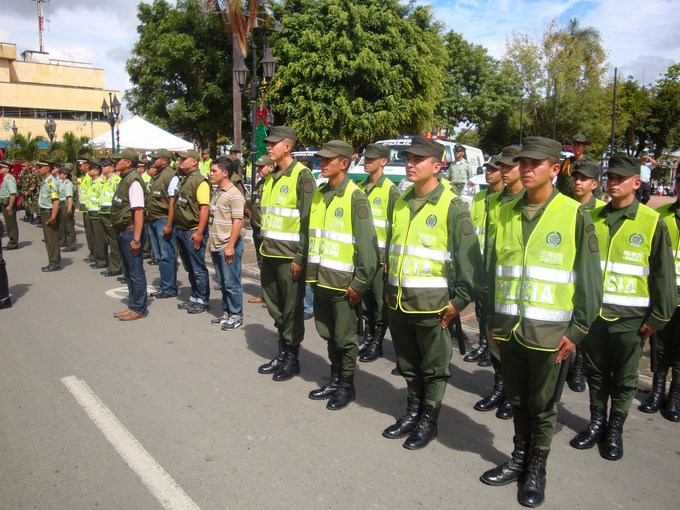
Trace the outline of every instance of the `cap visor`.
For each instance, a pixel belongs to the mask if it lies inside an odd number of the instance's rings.
[[[272,135],[268,136],[263,140],[266,142],[271,142],[275,143],[280,141],[284,139],[285,138],[281,136]]]
[[[517,156],[512,159],[513,163],[517,163],[520,158],[527,158],[531,159],[540,160],[546,159],[552,155],[548,153],[541,151],[534,151],[530,150],[528,151],[524,151],[520,152]]]
[[[332,151],[326,149],[322,149],[316,153],[315,152],[315,156],[326,158],[333,158],[339,155]]]

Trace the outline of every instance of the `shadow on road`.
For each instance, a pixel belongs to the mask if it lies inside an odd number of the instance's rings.
[[[10,286],[9,293],[15,303],[28,292],[32,284],[16,284]]]

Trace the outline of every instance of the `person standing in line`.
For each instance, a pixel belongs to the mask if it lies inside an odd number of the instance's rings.
[[[64,166],[59,170],[59,178],[61,182],[59,190],[61,223],[60,232],[60,242],[63,246],[62,252],[75,252],[75,230],[74,187],[70,179],[71,173],[71,169]]]
[[[173,204],[175,233],[180,256],[184,269],[187,271],[191,287],[191,294],[188,301],[178,304],[178,309],[185,310],[190,314],[198,314],[207,310],[209,305],[210,288],[208,271],[205,260],[205,253],[207,241],[207,227],[209,215],[210,193],[210,185],[198,168],[200,156],[196,150],[191,149],[177,154],[181,158],[180,169],[182,175],[175,192],[175,200]]]
[[[210,176],[210,171],[213,159],[210,156],[210,150],[207,148],[202,150],[198,167],[201,174],[208,180]]]
[[[59,224],[60,220],[59,211],[59,199],[58,186],[50,171],[51,163],[41,159],[37,163],[39,174],[43,179],[39,190],[38,201],[38,206],[41,213],[41,220],[43,229],[45,244],[48,256],[48,265],[42,268],[42,272],[48,272],[59,271],[61,268],[61,254],[59,244]]]
[[[153,250],[157,257],[160,276],[160,289],[150,295],[157,299],[164,299],[177,296],[178,292],[177,281],[177,258],[173,241],[174,225],[174,206],[175,190],[179,181],[178,173],[170,166],[171,154],[167,149],[160,149],[150,155],[155,173],[151,181],[145,209],[148,222],[148,230]]]
[[[217,189],[210,201],[209,232],[208,246],[216,273],[216,278],[222,294],[222,305],[223,315],[211,321],[212,324],[222,324],[222,330],[235,330],[243,325],[243,312],[242,267],[243,241],[241,234],[245,205],[245,197],[234,185],[231,181],[232,167],[233,163],[228,157],[220,157],[212,164],[210,176],[211,184],[216,185]]]
[[[89,174],[91,179],[86,202],[88,211],[87,214],[89,218],[93,236],[93,244],[95,256],[95,261],[89,266],[94,269],[105,269],[108,265],[108,250],[106,234],[100,218],[100,203],[102,190],[106,180],[101,175],[102,168],[98,162],[91,161],[89,164]]]
[[[3,256],[2,241],[4,227],[2,222],[0,222],[0,310],[10,308],[12,307],[11,297],[9,291],[9,284],[5,261]]]
[[[376,234],[367,197],[347,175],[353,152],[352,146],[344,141],[332,140],[324,144],[317,154],[321,159],[322,176],[328,178],[328,182],[315,191],[310,212],[308,262],[306,279],[312,286],[314,293],[315,322],[318,333],[327,343],[327,350],[330,363],[330,382],[308,393],[309,398],[315,400],[328,400],[326,408],[330,410],[341,410],[355,399],[354,375],[358,350],[355,306],[361,306],[362,295],[368,290],[378,268],[379,254]]]
[[[12,250],[18,248],[19,231],[16,216],[16,209],[18,194],[18,186],[15,178],[10,171],[10,164],[0,161],[0,173],[3,177],[0,187],[0,203],[2,210],[3,219],[7,229],[9,241],[5,249]]]
[[[30,201],[30,189],[31,183],[34,178],[32,170],[29,164],[25,162],[21,166],[22,169],[19,175],[19,187],[21,195],[22,203],[24,210],[24,216],[21,220],[30,224],[33,222],[34,217]]]
[[[120,173],[121,180],[115,191],[111,212],[111,223],[117,234],[117,239],[123,262],[125,278],[128,288],[128,304],[127,309],[113,314],[121,321],[132,321],[147,317],[147,282],[143,261],[142,248],[145,235],[144,226],[144,184],[136,168],[139,163],[138,153],[132,148],[124,148],[121,152],[110,156],[116,163],[115,170]]]
[[[307,261],[309,219],[310,209],[315,188],[315,182],[310,170],[297,161],[291,154],[297,137],[295,130],[286,126],[274,126],[265,140],[268,147],[268,157],[277,166],[267,177],[263,186],[261,203],[262,225],[262,246],[261,285],[267,309],[278,331],[278,352],[275,358],[259,367],[258,372],[262,374],[272,374],[273,381],[287,381],[299,373],[299,348],[304,336],[304,314],[303,301],[305,293],[305,265]]]
[[[461,196],[468,182],[476,172],[472,164],[465,159],[465,147],[458,143],[454,148],[454,154],[455,160],[450,165],[448,171],[449,180],[453,187],[453,191],[459,196]]]
[[[92,179],[89,171],[90,167],[89,163],[89,159],[83,158],[77,160],[77,169],[81,177],[78,189],[79,210],[82,214],[84,228],[88,250],[88,255],[83,261],[87,263],[94,263],[96,260],[94,246],[94,235],[88,212],[87,202]]]
[[[386,261],[385,248],[389,223],[396,201],[400,195],[399,191],[395,184],[384,175],[384,168],[389,160],[389,147],[379,144],[369,144],[364,150],[364,171],[369,174],[365,180],[358,184],[359,189],[367,196],[371,209],[373,223],[377,238],[380,259],[378,268],[368,290],[363,297],[361,305],[364,309],[365,317],[365,323],[362,342],[359,346],[359,361],[364,362],[372,362],[383,355],[382,343],[388,327],[387,307],[385,303],[385,265]]]
[[[494,245],[490,252],[487,276],[489,293],[487,319],[493,340],[499,344],[501,368],[507,398],[512,406],[514,430],[514,448],[510,461],[483,473],[479,480],[488,485],[499,486],[519,481],[517,499],[522,506],[533,507],[541,505],[545,500],[546,467],[556,423],[557,413],[555,394],[561,362],[573,353],[575,347],[585,336],[602,302],[601,277],[598,244],[590,217],[583,207],[554,188],[552,183],[560,169],[561,143],[542,137],[525,137],[521,150],[516,157],[522,182],[527,191],[523,196],[502,206],[498,212]]]
[[[651,188],[650,183],[652,170],[657,167],[658,164],[656,160],[649,156],[647,151],[643,151],[641,158],[640,175],[641,185],[636,191],[636,197],[641,204],[646,205],[649,201],[651,197]]]
[[[100,194],[100,222],[103,229],[109,252],[107,257],[108,263],[107,269],[99,273],[106,277],[121,276],[123,267],[122,257],[118,243],[115,230],[112,225],[111,216],[113,201],[117,187],[121,181],[121,178],[115,170],[115,166],[113,160],[107,158],[100,161],[104,181]]]
[[[267,176],[273,170],[273,165],[268,155],[263,155],[256,161],[257,173],[257,181],[255,184],[252,195],[253,200],[250,219],[250,222],[258,267],[261,268],[262,256],[260,252],[260,248],[262,243],[261,230],[261,216],[260,207],[263,185]],[[249,303],[262,303],[264,306],[264,299],[260,294],[248,300]]]
[[[584,153],[591,142],[582,133],[578,133],[572,137],[572,156],[565,158],[561,165],[560,171],[558,175],[555,187],[563,194],[570,198],[574,198],[574,183],[573,172],[577,165],[584,161],[588,161]]]
[[[438,180],[446,148],[435,141],[417,135],[405,150],[407,179],[414,184],[395,204],[386,244],[388,281],[386,288],[390,330],[397,359],[398,372],[405,378],[408,392],[406,413],[383,431],[383,436],[392,439],[406,438],[403,447],[413,450],[424,448],[437,436],[438,417],[450,373],[450,361],[452,352],[448,323],[475,298],[481,289],[476,285],[483,277],[481,252],[467,207],[459,197]]]
[[[599,282],[604,294],[603,305],[583,344],[585,368],[589,389],[591,418],[588,427],[569,442],[575,449],[588,449],[601,442],[600,454],[605,460],[617,461],[623,456],[623,426],[638,388],[638,366],[644,342],[668,324],[677,306],[677,291],[675,277],[675,263],[667,225],[657,212],[639,202],[634,195],[640,184],[640,159],[615,155],[610,158],[607,173],[607,190],[611,199],[610,203],[590,211],[600,247],[600,257],[604,278]],[[608,422],[606,412],[611,400]]]
[[[233,174],[239,178],[243,175],[243,171],[242,164],[240,157],[242,151],[239,146],[232,145],[229,150],[229,158],[231,159],[233,167]],[[232,182],[236,184],[233,177]]]

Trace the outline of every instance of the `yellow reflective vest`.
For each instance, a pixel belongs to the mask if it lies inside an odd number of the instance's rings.
[[[485,252],[486,232],[487,206],[487,199],[488,189],[484,189],[474,195],[470,209],[471,218],[474,225],[482,255],[483,257]]]
[[[386,244],[389,221],[388,212],[391,189],[397,186],[386,177],[380,186],[375,186],[371,189],[370,194],[366,191],[367,180],[358,184],[358,188],[368,196],[379,249],[381,260],[384,260],[384,252]]]
[[[87,203],[87,199],[92,180],[90,175],[88,173],[81,179],[78,190],[79,206],[79,210],[82,212],[88,212]]]
[[[89,217],[98,217],[100,212],[100,195],[103,187],[105,183],[105,179],[101,176],[96,180],[91,182],[87,194],[86,201],[86,205]]]
[[[666,204],[656,209],[656,212],[662,217],[668,228],[671,239],[671,243],[674,255],[676,275],[676,283],[680,291],[680,234],[675,217],[675,212],[670,208],[675,204],[671,203],[672,204]]]

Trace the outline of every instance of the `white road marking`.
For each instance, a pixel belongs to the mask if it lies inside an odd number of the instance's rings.
[[[193,501],[162,467],[151,456],[88,386],[85,382],[74,376],[70,376],[60,379],[91,419],[128,465],[140,478],[142,482],[165,509],[172,510],[200,510]]]

